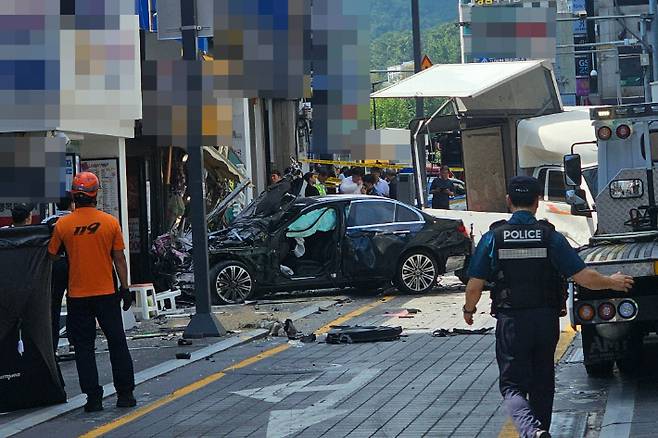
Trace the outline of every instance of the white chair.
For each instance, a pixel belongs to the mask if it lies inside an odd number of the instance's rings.
[[[166,312],[178,310],[177,309],[175,298],[181,295],[180,289],[175,290],[169,290],[157,293],[157,306],[159,312]],[[169,310],[167,310],[167,301],[168,303]]]
[[[130,291],[135,293],[135,306],[133,306],[133,313],[137,315],[142,320],[149,320],[151,316],[151,311],[156,317],[158,314],[158,306],[157,302],[158,298],[154,286],[150,282],[145,284],[136,284],[130,286]],[[151,304],[149,304],[149,294],[152,299]]]

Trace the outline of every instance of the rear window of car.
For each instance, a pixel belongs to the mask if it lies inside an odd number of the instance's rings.
[[[396,219],[395,217],[396,222],[416,222],[420,221],[419,215],[413,210],[407,207],[401,205],[397,205],[396,208]]]
[[[349,227],[364,226],[391,223],[395,221],[395,209],[396,205],[392,202],[378,201],[366,201],[364,202],[355,202],[351,203],[347,225]]]

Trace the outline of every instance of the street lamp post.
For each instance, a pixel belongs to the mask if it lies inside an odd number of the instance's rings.
[[[183,60],[189,61],[187,71],[187,93],[188,97],[187,116],[187,137],[189,186],[191,199],[191,216],[193,247],[193,258],[196,310],[183,334],[184,338],[199,338],[225,335],[226,331],[219,321],[212,312],[210,295],[207,226],[206,220],[205,189],[203,177],[204,167],[203,163],[202,124],[201,119],[202,109],[201,66],[198,60],[197,48],[198,32],[196,21],[196,0],[181,0],[181,27],[183,54]]]

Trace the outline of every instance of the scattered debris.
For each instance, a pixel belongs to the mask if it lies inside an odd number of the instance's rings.
[[[187,352],[182,352],[184,353],[177,353],[176,355],[176,359],[185,359],[189,360],[191,357],[191,353]]]
[[[134,335],[128,338],[130,340],[146,339],[150,338],[154,338],[163,336],[162,333],[148,333],[144,334]]]
[[[300,348],[304,346],[300,340],[292,339],[288,341],[288,344],[292,346],[293,347]]]
[[[403,309],[396,312],[395,313],[388,311],[385,312],[385,316],[388,316],[402,318],[414,318],[414,314],[415,315],[421,312],[419,309],[412,308],[410,309]]]
[[[432,337],[444,337],[460,335],[485,335],[492,331],[495,327],[486,327],[488,328],[474,329],[463,329],[455,328],[451,330],[447,329],[437,329],[432,332]]]
[[[180,339],[178,339],[178,345],[181,346],[188,346],[193,344],[193,342],[189,340],[182,338]]]
[[[291,319],[286,319],[284,323],[284,327],[283,327],[286,334],[289,338],[295,338],[298,332],[293,323]]]
[[[337,326],[327,333],[326,342],[330,344],[368,342],[387,341],[398,340],[402,331],[402,327],[374,326]]]
[[[317,340],[317,336],[313,333],[310,333],[312,334],[302,336],[299,340],[303,343],[311,343],[316,341]]]

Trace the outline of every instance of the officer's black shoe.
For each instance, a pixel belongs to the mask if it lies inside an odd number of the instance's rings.
[[[127,392],[129,393],[119,393],[117,396],[117,401],[116,406],[119,408],[124,408],[135,407],[137,403],[137,402],[132,392]]]
[[[92,397],[88,397],[87,403],[84,406],[84,411],[89,413],[91,412],[95,412],[102,411],[103,409],[102,398]]]
[[[549,432],[545,430],[538,430],[535,434],[535,438],[551,438],[551,436]]]

